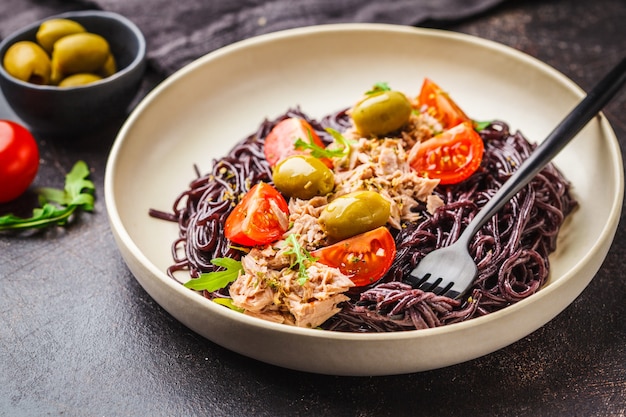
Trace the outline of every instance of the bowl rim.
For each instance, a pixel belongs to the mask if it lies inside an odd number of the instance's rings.
[[[74,91],[98,86],[115,81],[116,79],[120,78],[133,71],[144,62],[147,51],[147,45],[145,37],[139,28],[134,22],[122,15],[111,11],[93,10],[83,10],[79,11],[71,11],[49,16],[29,24],[7,35],[0,43],[0,59],[4,60],[4,55],[9,46],[16,42],[15,38],[37,28],[44,22],[48,20],[62,18],[69,19],[87,17],[94,17],[108,19],[119,23],[128,28],[135,38],[138,45],[138,52],[127,66],[111,75],[102,79],[86,85],[67,87],[61,87],[53,85],[43,85],[35,84],[20,80],[12,76],[5,70],[4,65],[0,62],[0,77],[11,83],[24,87],[40,91]]]

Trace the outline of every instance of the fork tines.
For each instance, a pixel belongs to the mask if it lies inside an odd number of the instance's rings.
[[[455,298],[461,294],[457,291],[452,290],[455,284],[454,282],[447,282],[445,286],[440,286],[444,281],[443,277],[433,278],[432,274],[428,273],[421,278],[417,277],[412,274],[411,275],[412,278],[417,278],[419,281],[413,281],[412,284],[413,287],[426,292],[432,292],[436,294],[441,296],[445,296],[451,298]]]

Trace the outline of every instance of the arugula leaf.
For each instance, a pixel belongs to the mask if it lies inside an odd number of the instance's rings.
[[[327,128],[326,131],[332,136],[334,140],[340,147],[335,150],[340,152],[340,156],[345,156],[349,154],[351,145],[354,145],[358,142],[352,141],[343,136],[340,132],[336,130],[331,128]]]
[[[224,268],[224,270],[205,273],[201,274],[198,278],[188,281],[183,285],[186,287],[197,291],[206,290],[210,292],[218,290],[223,288],[238,278],[240,271],[243,271],[243,267],[240,261],[235,260],[231,258],[215,258],[210,261],[213,265]]]
[[[313,157],[320,158],[342,157],[348,154],[350,150],[350,144],[352,143],[339,132],[331,128],[327,128],[326,130],[340,146],[340,147],[333,149],[323,148],[315,144],[310,137],[308,143],[298,137],[295,143],[295,148],[300,150],[309,149]]]
[[[218,304],[225,306],[235,311],[240,312],[244,312],[244,309],[236,306],[233,304],[233,300],[230,298],[214,298],[213,301]]]
[[[94,207],[94,195],[95,187],[93,182],[87,179],[90,170],[84,161],[78,161],[66,176],[65,181],[65,186],[63,190],[45,187],[37,189],[41,207],[33,209],[32,217],[28,218],[18,217],[12,214],[0,216],[0,230],[19,230],[43,228],[55,225],[65,225],[73,213],[78,210],[93,211]]]
[[[492,121],[473,121],[473,125],[475,130],[479,132],[482,130],[486,129],[488,126],[492,124]]]
[[[303,247],[298,242],[295,234],[291,234],[287,237],[286,242],[292,247],[284,252],[289,255],[294,255],[297,257],[294,261],[290,266],[292,269],[297,263],[298,267],[298,282],[300,285],[304,285],[308,279],[307,268],[308,263],[314,262],[318,259],[315,258]]]

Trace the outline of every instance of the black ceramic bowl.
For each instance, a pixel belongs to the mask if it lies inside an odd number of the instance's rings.
[[[137,93],[145,68],[146,41],[143,35],[134,23],[119,14],[101,11],[76,11],[53,16],[32,24],[6,37],[0,44],[0,64],[8,48],[17,41],[26,40],[35,41],[35,35],[40,24],[45,20],[56,18],[65,18],[73,20],[83,25],[87,31],[101,35],[108,41],[112,52],[116,60],[118,72],[97,82],[83,86],[65,88],[32,84],[14,78],[0,65],[0,87],[8,103],[13,110],[32,131],[44,134],[74,136],[96,131],[108,122],[124,117],[131,102]]]

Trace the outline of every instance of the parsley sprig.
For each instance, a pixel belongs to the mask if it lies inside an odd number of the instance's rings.
[[[9,214],[0,217],[0,230],[16,230],[39,229],[55,225],[65,225],[73,214],[78,210],[93,211],[94,207],[94,195],[95,187],[93,182],[88,179],[89,169],[85,161],[78,161],[66,176],[64,189],[42,187],[37,190],[41,207],[33,209],[31,218],[24,218]]]
[[[184,285],[186,287],[198,291],[206,290],[210,292],[225,288],[230,283],[234,281],[238,278],[240,272],[244,270],[241,262],[231,258],[215,258],[210,261],[213,265],[224,268],[223,270],[210,272],[201,274],[198,278],[187,281]]]
[[[287,237],[286,241],[290,246],[284,253],[288,255],[295,255],[295,259],[290,266],[292,268],[298,265],[298,282],[300,285],[304,285],[308,279],[307,267],[310,263],[314,262],[318,259],[314,257],[304,248],[300,245],[295,234],[291,234]]]

